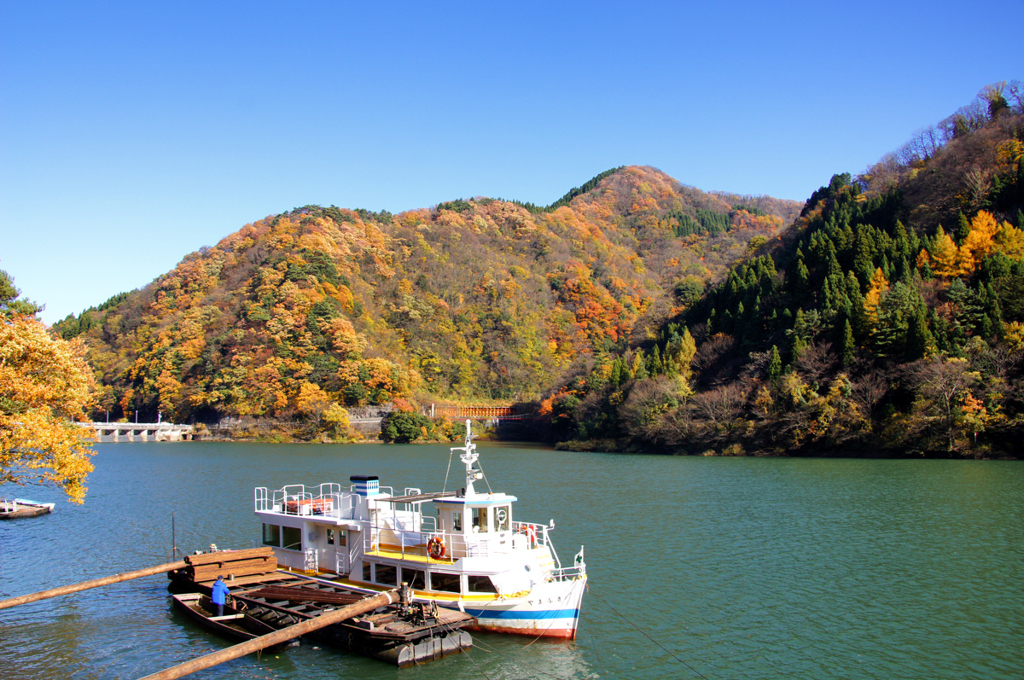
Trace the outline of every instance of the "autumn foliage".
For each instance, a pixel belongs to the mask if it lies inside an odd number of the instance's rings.
[[[56,324],[65,337],[82,337],[101,383],[99,408],[121,418],[134,411],[184,422],[243,416],[309,423],[312,431],[322,431],[331,404],[347,409],[407,400],[504,401],[534,399],[574,366],[628,347],[641,322],[673,308],[672,283],[687,276],[701,288],[743,254],[753,236],[773,237],[800,205],[768,198],[709,194],[684,186],[653,168],[629,167],[604,173],[547,209],[489,198],[462,199],[400,214],[308,206],[249,224],[214,246],[187,256],[175,269],[147,286]],[[696,215],[718,214],[727,226],[721,233],[677,236],[668,215]]]
[[[92,433],[75,425],[73,421],[85,419],[84,411],[91,405],[93,384],[92,375],[84,360],[84,346],[80,340],[67,341],[53,336],[43,323],[34,317],[36,306],[14,299],[17,294],[5,272],[0,272],[0,483],[53,485],[65,492],[71,501],[81,503],[86,493],[85,480],[94,467],[90,461],[92,451],[88,441]]]

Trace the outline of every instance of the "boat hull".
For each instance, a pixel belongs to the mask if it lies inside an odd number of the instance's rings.
[[[493,599],[462,599],[444,594],[427,591],[417,591],[413,600],[423,602],[435,601],[440,606],[459,610],[476,617],[476,623],[467,626],[468,631],[498,633],[572,640],[576,637],[583,595],[587,582],[586,575],[569,580],[541,583],[528,594],[516,597],[497,597]],[[346,580],[335,581],[360,592],[371,593],[379,592],[385,588]]]
[[[586,587],[586,576],[567,581],[546,583],[524,597],[492,600],[481,604],[476,602],[464,602],[460,608],[477,619],[477,623],[469,629],[486,632],[575,640],[579,620],[582,597]]]

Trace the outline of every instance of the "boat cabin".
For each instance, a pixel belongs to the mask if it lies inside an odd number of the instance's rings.
[[[471,483],[459,491],[424,493],[419,488],[406,488],[398,495],[389,487],[381,487],[376,476],[353,475],[348,489],[336,484],[323,484],[318,487],[288,486],[271,493],[264,487],[256,488],[256,512],[263,524],[263,544],[274,547],[280,565],[309,573],[331,572],[359,584],[394,587],[407,582],[414,590],[465,595],[481,593],[508,594],[530,589],[543,570],[553,567],[556,561],[547,539],[548,526],[513,521],[514,496],[503,493],[476,493]]]

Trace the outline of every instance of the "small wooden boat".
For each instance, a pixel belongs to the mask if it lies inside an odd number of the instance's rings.
[[[208,596],[197,593],[172,594],[175,606],[185,615],[207,630],[226,639],[236,642],[244,642],[274,632],[275,628],[229,605],[224,605],[224,615],[215,616],[216,607]],[[277,651],[289,645],[285,644],[267,648],[268,651]]]
[[[23,499],[2,499],[0,502],[0,519],[12,519],[34,517],[50,513],[55,507],[55,503],[41,503],[34,501]]]

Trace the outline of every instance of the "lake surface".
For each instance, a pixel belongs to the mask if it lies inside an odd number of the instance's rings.
[[[656,457],[551,451],[547,448],[480,442],[481,463],[492,489],[518,495],[517,519],[556,523],[555,546],[566,564],[584,543],[590,578],[578,638],[573,644],[474,633],[474,651],[406,670],[305,643],[276,655],[243,658],[196,675],[200,678],[321,679],[348,677],[414,680],[454,677],[509,680],[523,678],[892,679],[902,678],[1016,680],[1024,676],[1024,464],[1017,462]],[[85,506],[73,506],[48,489],[1,487],[1,494],[59,502],[53,515],[0,523],[0,597],[10,597],[168,562],[173,512],[178,546],[189,552],[215,543],[222,548],[254,547],[261,528],[253,513],[253,487],[348,480],[350,474],[378,474],[382,485],[440,490],[450,455],[446,445],[371,445],[334,446],[213,443],[99,444]],[[64,678],[95,680],[138,678],[228,645],[171,611],[164,576],[154,576],[0,611],[0,677],[6,680]]]

